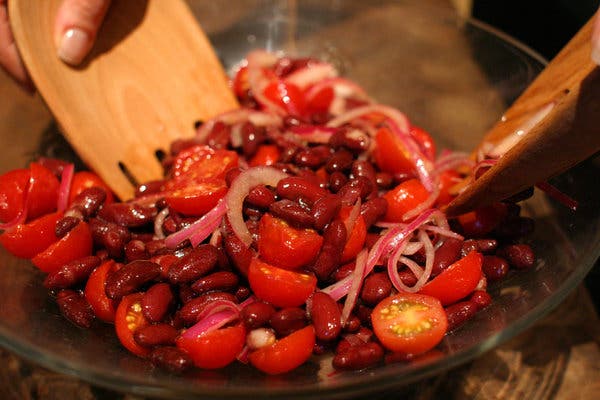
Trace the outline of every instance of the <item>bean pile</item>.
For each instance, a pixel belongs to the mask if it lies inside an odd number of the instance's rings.
[[[62,314],[77,326],[92,329],[99,323],[115,323],[116,334],[127,349],[166,370],[180,373],[191,368],[220,368],[237,359],[251,364],[268,373],[283,373],[298,366],[313,354],[334,353],[333,364],[336,369],[361,369],[385,363],[409,360],[417,353],[392,351],[374,332],[373,311],[381,302],[400,293],[386,267],[390,253],[382,255],[359,281],[351,279],[362,257],[372,254],[385,232],[415,219],[394,220],[395,211],[407,215],[391,194],[401,185],[421,185],[422,177],[414,166],[399,172],[382,152],[379,130],[390,121],[376,109],[369,116],[332,126],[331,121],[345,113],[374,104],[357,89],[350,96],[340,97],[333,86],[319,95],[307,95],[318,83],[298,84],[299,74],[326,65],[315,60],[277,57],[266,68],[278,85],[273,89],[264,84],[259,96],[250,56],[248,67],[237,74],[234,88],[245,113],[240,119],[223,117],[200,124],[197,138],[174,142],[163,162],[166,179],[139,185],[134,199],[124,202],[107,201],[107,187],[93,186],[80,191],[56,220],[54,232],[57,241],[86,225],[93,243],[91,252],[49,269],[43,284],[52,293]],[[411,233],[414,250],[402,253],[396,274],[403,285],[414,287],[430,263],[429,284],[471,253],[481,254],[480,272],[473,287],[450,304],[442,303],[447,324],[445,332],[455,329],[493,301],[485,289],[490,282],[501,280],[513,270],[532,268],[536,258],[530,246],[519,241],[534,229],[533,220],[521,216],[518,204],[500,203],[449,222],[453,236],[433,230]],[[206,153],[240,157],[231,167],[224,162],[217,178],[224,185],[201,214],[188,213],[176,200],[184,198],[171,183],[180,181]],[[286,175],[274,184],[255,182],[245,194],[241,212],[252,242],[247,246],[223,203],[245,171],[266,166]],[[168,237],[190,227],[203,215],[219,207],[223,208],[211,233],[197,244],[189,237],[173,246]],[[197,337],[212,337],[210,345],[218,344],[215,332],[220,332],[232,355],[205,355]],[[290,343],[290,365],[273,365],[266,349]],[[345,280],[358,284],[355,301],[347,304],[352,288],[336,295],[335,285]],[[419,205],[429,200],[429,192],[415,191],[401,192]],[[38,161],[60,178],[65,165],[54,160]],[[221,322],[193,336],[190,332],[219,314]],[[256,273],[281,274],[283,280],[260,282]],[[443,206],[440,192],[424,210]],[[461,179],[469,174],[462,166],[450,170]],[[432,146],[417,140],[418,147],[425,156]],[[428,241],[434,248],[434,257],[428,261],[426,250]],[[296,280],[312,282],[313,286],[290,284]],[[186,180],[191,187],[207,180]],[[337,76],[331,83],[350,85]],[[343,101],[341,112],[333,103]],[[410,263],[420,266],[417,274]]]

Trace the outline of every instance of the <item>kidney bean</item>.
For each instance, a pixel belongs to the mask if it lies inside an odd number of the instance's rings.
[[[245,326],[249,329],[255,329],[263,326],[268,323],[270,319],[276,311],[273,306],[267,303],[260,301],[256,301],[245,306],[241,311],[241,319]]]
[[[319,146],[305,148],[302,148],[298,151],[296,153],[294,157],[294,162],[296,166],[305,167],[316,169],[323,165],[330,159],[331,155],[331,150],[328,146],[324,146]]]
[[[284,220],[291,225],[299,229],[312,228],[314,224],[314,220],[311,214],[303,207],[298,203],[284,198],[283,200],[277,201],[271,204],[269,208],[269,212],[276,217]]]
[[[367,133],[366,133],[354,128],[341,128],[330,137],[329,145],[336,149],[343,147],[356,154],[366,151],[370,145],[370,139]]]
[[[284,337],[306,326],[308,322],[305,313],[305,311],[297,307],[288,307],[275,312],[271,317],[269,321],[270,325],[275,331],[279,337]]]
[[[57,238],[61,238],[71,231],[74,227],[78,225],[82,218],[78,218],[74,216],[64,216],[58,220],[55,226],[55,235]]]
[[[145,284],[160,276],[161,270],[160,265],[147,260],[136,260],[125,265],[116,271],[109,273],[106,279],[105,290],[107,296],[112,299],[117,299],[134,292],[141,288]]]
[[[210,132],[207,136],[206,140],[206,144],[211,147],[215,149],[222,149],[226,148],[230,142],[231,136],[231,127],[228,125],[218,120],[214,125]]]
[[[387,200],[382,197],[375,197],[362,204],[360,212],[363,219],[365,223],[367,230],[378,220],[386,214],[388,206]]]
[[[392,284],[387,274],[382,272],[377,272],[371,274],[365,278],[360,295],[361,300],[366,304],[373,306],[375,305],[390,295],[392,288]]]
[[[497,253],[498,255],[504,257],[508,262],[511,266],[517,269],[526,269],[530,268],[534,265],[535,261],[535,255],[532,249],[529,245],[525,244],[512,244],[502,247]]]
[[[472,294],[469,300],[477,305],[478,310],[485,308],[491,304],[492,300],[492,299],[489,293],[483,290],[475,290]]]
[[[125,258],[129,262],[140,259],[147,259],[148,255],[146,251],[146,247],[144,242],[140,240],[134,239],[125,244],[124,248]]]
[[[509,270],[509,265],[507,261],[503,258],[497,256],[491,255],[485,255],[483,259],[482,270],[486,278],[491,281],[495,281],[499,280],[503,278],[508,274]]]
[[[131,233],[127,228],[114,223],[101,220],[97,218],[91,218],[89,224],[95,244],[106,249],[112,258],[120,258],[123,254],[124,245],[131,239]]]
[[[534,220],[530,218],[517,216],[518,217],[507,218],[494,230],[494,234],[500,237],[507,238],[515,238],[527,236],[533,232],[535,225]]]
[[[142,327],[135,331],[134,336],[134,340],[140,345],[144,347],[152,347],[170,345],[174,345],[176,339],[179,334],[178,330],[166,323],[160,324],[152,324]]]
[[[352,153],[351,153],[345,149],[341,148],[331,155],[325,166],[326,172],[331,173],[337,171],[341,172],[349,170],[352,166],[354,159]]]
[[[403,269],[397,272],[401,281],[404,285],[411,287],[415,285],[418,279],[416,277],[412,271],[408,269]]]
[[[171,283],[182,283],[194,281],[205,275],[213,269],[217,265],[218,259],[218,250],[213,246],[209,244],[203,244],[195,248],[172,264],[169,269],[168,274],[168,278]]]
[[[477,241],[473,239],[469,239],[464,241],[461,247],[460,256],[462,258],[469,254],[472,251],[479,251],[477,243]]]
[[[248,121],[242,125],[241,129],[242,147],[242,151],[245,157],[248,158],[252,157],[256,153],[258,146],[266,140],[266,136],[264,127],[258,127]]]
[[[341,172],[337,171],[330,174],[329,179],[329,189],[334,193],[338,193],[343,186],[348,182],[349,178],[344,174]]]
[[[372,193],[375,188],[371,181],[364,177],[358,177],[351,179],[337,192],[340,197],[343,205],[354,205],[360,197],[363,201]]]
[[[313,218],[314,229],[320,230],[324,229],[327,224],[338,214],[341,208],[341,201],[339,197],[332,195],[328,195],[316,200],[311,209],[311,214]]]
[[[359,304],[358,307],[355,308],[354,312],[356,316],[361,322],[364,328],[365,327],[370,327],[371,325],[371,318],[372,308],[369,307],[363,304]]]
[[[332,361],[334,368],[341,370],[357,370],[367,368],[376,365],[382,361],[384,354],[383,348],[378,344],[374,342],[370,342],[361,344],[349,347],[348,349],[335,355]]]
[[[44,286],[49,289],[53,290],[60,289],[65,289],[85,281],[94,269],[100,265],[100,259],[96,256],[89,256],[75,260],[63,265],[58,269],[48,274],[44,281]]]
[[[69,207],[80,207],[84,212],[84,218],[88,218],[95,215],[99,209],[106,199],[107,195],[106,190],[100,187],[94,186],[85,189],[75,196]]]
[[[366,178],[371,181],[374,187],[378,187],[376,171],[373,165],[369,162],[365,160],[357,160],[353,162],[351,169],[351,175],[353,178],[362,177]]]
[[[131,228],[138,227],[153,223],[158,211],[156,207],[152,206],[145,206],[135,203],[111,203],[102,207],[97,216],[106,221],[115,223],[115,224]]]
[[[330,295],[322,292],[315,292],[312,296],[310,303],[309,312],[315,331],[315,335],[319,340],[328,341],[335,339],[340,335],[342,329],[341,320],[341,313],[337,303]]]
[[[290,200],[297,201],[301,199],[307,202],[311,205],[318,199],[327,195],[328,193],[325,189],[321,188],[318,184],[303,177],[290,176],[279,181],[276,188],[277,195],[278,195],[282,198]]]
[[[197,293],[193,290],[189,284],[179,284],[178,287],[178,296],[180,301],[185,304],[186,303],[197,297]]]
[[[447,268],[457,260],[460,256],[463,245],[463,240],[459,239],[451,238],[446,238],[444,242],[435,252],[432,270],[432,275],[435,276],[437,275]]]
[[[335,219],[325,229],[323,233],[323,243],[320,251],[314,263],[310,268],[314,272],[318,279],[323,280],[327,279],[332,272],[338,267],[341,258],[342,252],[346,242],[347,236],[346,228],[344,224],[341,220]]]
[[[171,253],[172,251],[166,247],[164,239],[155,239],[145,243],[146,251],[150,257]]]
[[[229,271],[218,271],[200,278],[191,284],[191,288],[198,293],[204,293],[212,290],[227,291],[234,289],[238,286],[239,280],[238,276],[234,273]]]
[[[62,315],[68,320],[80,327],[86,328],[90,328],[95,317],[91,307],[84,297],[80,292],[68,289],[63,289],[57,293],[56,301]]]
[[[194,365],[192,360],[188,354],[176,347],[170,346],[163,347],[158,347],[152,350],[149,356],[150,361],[157,367],[174,373],[181,373],[192,368]]]
[[[229,233],[224,236],[224,249],[229,259],[233,265],[242,275],[247,276],[250,263],[255,253],[253,249],[248,247],[233,233]]]
[[[379,188],[383,189],[387,189],[391,187],[394,181],[394,179],[392,175],[388,173],[384,172],[377,172],[376,175],[376,183]]]
[[[448,322],[448,331],[452,331],[463,324],[470,319],[475,315],[479,308],[477,304],[472,301],[468,300],[453,304],[445,308],[445,310]]]
[[[337,281],[339,281],[345,278],[350,275],[354,271],[355,267],[355,262],[349,262],[336,268],[331,275],[332,280]]]
[[[198,315],[204,310],[207,305],[217,300],[227,300],[235,303],[238,301],[233,294],[226,292],[209,292],[193,298],[184,304],[177,313],[177,315],[184,325],[189,326],[197,322]]]
[[[477,248],[479,252],[486,253],[492,252],[497,249],[498,243],[499,242],[495,239],[478,239],[476,240],[477,244]]]
[[[137,198],[148,195],[152,194],[156,194],[162,192],[164,188],[165,180],[154,180],[143,183],[139,185],[135,188],[134,197]]]
[[[358,330],[361,326],[361,322],[359,318],[352,314],[348,317],[348,319],[343,329],[346,332],[352,333],[358,331]]]
[[[170,143],[169,150],[169,154],[173,156],[177,156],[181,152],[194,146],[199,144],[198,140],[194,137],[190,138],[186,138],[176,139]]]
[[[256,186],[250,190],[248,195],[245,200],[246,203],[252,206],[256,207],[260,209],[264,209],[268,208],[271,204],[275,202],[275,195],[272,190],[261,184],[261,185]]]
[[[157,283],[150,287],[143,295],[141,302],[143,315],[151,322],[159,322],[163,320],[174,301],[174,296],[169,284],[165,283]]]

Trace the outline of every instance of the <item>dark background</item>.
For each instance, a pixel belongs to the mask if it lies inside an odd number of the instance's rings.
[[[577,31],[594,15],[600,4],[599,0],[474,0],[473,16],[511,35],[538,52],[548,60],[552,59]],[[585,281],[597,309],[600,310],[600,260],[588,276]],[[590,190],[600,190],[600,188],[593,188]]]

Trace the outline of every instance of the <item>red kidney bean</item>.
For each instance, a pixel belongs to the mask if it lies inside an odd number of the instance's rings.
[[[256,126],[250,122],[246,122],[241,126],[242,147],[242,151],[245,157],[248,158],[252,157],[256,152],[259,145],[263,143],[266,139],[265,128]]]
[[[350,180],[337,192],[340,197],[343,205],[354,205],[360,197],[363,201],[372,193],[375,188],[371,181],[364,177],[357,177]]]
[[[461,249],[460,256],[461,258],[466,256],[467,255],[472,251],[479,251],[477,243],[477,240],[473,239],[468,239],[463,242]]]
[[[432,275],[436,276],[460,258],[461,250],[463,246],[463,240],[459,239],[451,238],[446,238],[442,245],[438,248],[435,252],[432,270]]]
[[[146,247],[144,242],[140,240],[135,239],[126,243],[124,247],[125,258],[129,262],[140,259],[147,259],[148,255],[146,251]]]
[[[149,181],[141,184],[137,186],[134,193],[134,197],[138,198],[144,196],[152,194],[156,194],[162,192],[164,188],[165,180],[152,180],[154,181]]]
[[[411,287],[415,285],[418,279],[416,277],[412,271],[408,269],[403,269],[397,272],[401,281],[404,285]]]
[[[125,265],[116,271],[109,273],[106,279],[105,290],[107,296],[112,299],[117,299],[136,291],[144,285],[160,276],[161,270],[161,266],[151,261],[143,260],[136,260]]]
[[[513,244],[502,247],[497,253],[500,256],[504,257],[508,262],[511,266],[517,269],[526,269],[530,268],[534,265],[535,261],[535,255],[532,249],[529,245],[525,244]]]
[[[357,160],[353,162],[351,169],[351,175],[353,178],[362,177],[366,178],[371,181],[374,187],[378,186],[377,179],[376,171],[372,164],[365,160]]]
[[[211,147],[215,149],[222,149],[227,148],[230,141],[231,135],[231,127],[228,125],[220,121],[217,121],[212,128],[206,139],[206,144]]]
[[[234,234],[230,232],[224,236],[224,249],[230,261],[242,275],[247,276],[250,263],[255,253],[253,249],[248,247]]]
[[[234,273],[229,271],[218,271],[200,278],[191,284],[191,288],[198,293],[202,293],[214,290],[225,291],[233,290],[238,286],[239,280],[238,276]]]
[[[100,258],[93,256],[88,256],[65,264],[58,269],[48,274],[44,281],[44,286],[49,289],[53,290],[60,289],[65,289],[85,281],[94,269],[100,265]]]
[[[338,214],[341,207],[341,200],[336,196],[332,195],[328,195],[316,200],[311,209],[311,214],[313,218],[314,228],[318,230],[324,229],[327,224]]]
[[[388,173],[384,172],[377,172],[376,175],[376,183],[380,189],[387,189],[391,187],[394,181],[394,179],[392,175]]]
[[[328,294],[321,292],[315,292],[312,296],[310,303],[309,312],[315,331],[317,339],[325,341],[330,341],[338,337],[342,330],[340,309],[336,301]]]
[[[325,196],[329,193],[325,189],[321,188],[318,184],[305,178],[290,176],[292,177],[287,177],[279,181],[276,188],[277,194],[282,198],[297,201],[301,199],[308,202],[311,205],[320,198]]]
[[[357,370],[367,368],[378,364],[383,360],[384,352],[383,348],[378,344],[374,342],[370,342],[349,347],[348,349],[335,355],[332,361],[334,368],[341,370]]]
[[[106,190],[100,187],[94,186],[85,189],[75,196],[69,207],[80,207],[84,212],[84,218],[88,218],[95,215],[99,209],[106,199],[107,195]]]
[[[314,224],[314,220],[311,214],[303,207],[299,203],[286,199],[273,202],[269,207],[269,212],[276,217],[284,220],[291,225],[299,229],[312,228]]]
[[[270,319],[276,311],[273,306],[267,303],[260,301],[256,301],[245,306],[241,311],[241,319],[245,326],[249,329],[255,329],[263,326],[268,323]]]
[[[168,273],[168,278],[171,283],[184,283],[196,280],[210,272],[217,264],[219,255],[218,254],[218,250],[213,246],[209,244],[202,244],[192,250],[187,254],[173,263],[170,267]]]
[[[227,186],[230,187],[234,180],[240,175],[242,171],[241,169],[236,167],[237,168],[232,168],[227,171],[225,175],[225,178]]]
[[[388,206],[387,200],[382,197],[375,197],[361,204],[361,209],[360,213],[365,223],[367,230],[377,221],[386,214]]]
[[[256,207],[260,209],[264,209],[268,208],[271,204],[275,202],[276,197],[272,190],[268,188],[264,185],[258,185],[251,189],[248,195],[245,200],[246,203],[252,206]]]
[[[171,306],[174,302],[174,296],[169,284],[165,283],[157,283],[150,287],[143,295],[141,302],[143,315],[151,322],[159,322],[163,320],[167,314]]]
[[[334,193],[338,193],[343,186],[347,183],[349,179],[346,175],[341,172],[337,171],[336,171],[329,175],[329,189]]]
[[[205,308],[209,304],[217,300],[227,300],[236,303],[237,301],[236,297],[232,294],[227,292],[210,292],[201,295],[190,300],[183,305],[177,313],[178,317],[185,325],[190,326],[197,322],[197,317]]]
[[[192,360],[188,354],[176,347],[168,346],[166,347],[159,347],[152,350],[149,357],[153,365],[165,370],[175,373],[181,373],[192,368],[194,365]]]
[[[354,271],[355,267],[355,262],[351,262],[340,266],[334,270],[335,271],[331,274],[331,278],[335,281],[339,281],[345,278],[350,275]]]
[[[331,155],[325,166],[325,168],[328,173],[332,173],[336,171],[344,172],[350,169],[354,160],[352,153],[351,153],[345,149],[341,148]]]
[[[348,319],[343,329],[346,332],[352,333],[358,331],[358,330],[361,326],[361,322],[359,318],[352,314],[348,317]]]
[[[358,307],[355,308],[354,312],[356,316],[360,320],[364,327],[370,327],[371,325],[371,318],[372,308],[369,307],[363,304],[359,304]]]
[[[269,320],[270,325],[275,331],[279,337],[284,337],[306,326],[308,322],[304,310],[297,307],[291,307],[287,308],[284,308],[274,313]]]
[[[56,301],[63,316],[68,320],[80,327],[86,328],[90,328],[95,317],[91,307],[84,297],[80,292],[68,289],[63,289],[57,293]]]
[[[468,300],[466,301],[459,302],[445,308],[446,313],[448,322],[448,331],[452,331],[463,324],[470,319],[475,315],[479,308],[477,304],[472,301]]]
[[[142,327],[135,331],[134,336],[134,340],[140,345],[144,347],[152,347],[170,345],[174,345],[176,339],[179,334],[179,331],[169,324],[164,323],[162,324],[152,324]]]
[[[135,203],[111,203],[102,207],[98,214],[99,217],[106,221],[115,223],[118,225],[131,228],[138,227],[153,223],[157,213],[157,208],[153,206],[145,206]]]
[[[323,243],[320,251],[311,269],[320,280],[325,280],[339,265],[343,249],[345,245],[347,237],[346,227],[342,221],[335,219],[325,229],[323,235]]]
[[[296,153],[294,157],[294,162],[296,166],[305,167],[316,169],[323,165],[330,159],[331,155],[331,149],[327,146],[316,146],[314,147],[302,148],[298,151]]]
[[[354,128],[341,128],[330,137],[329,145],[336,149],[343,147],[356,154],[366,151],[370,145],[370,138],[366,133]]]
[[[503,258],[497,256],[489,255],[485,255],[483,259],[482,270],[486,278],[491,281],[495,281],[499,280],[503,278],[508,274],[509,270],[509,265],[507,261]]]
[[[491,304],[492,300],[490,294],[483,290],[475,290],[472,294],[469,300],[477,305],[478,310],[484,309],[485,308]]]
[[[361,300],[366,304],[373,306],[375,305],[390,295],[392,288],[392,284],[387,274],[382,272],[377,272],[371,274],[365,278],[360,295]]]
[[[154,239],[156,240],[152,240],[145,243],[146,250],[149,256],[151,256],[151,257],[163,254],[168,254],[172,252],[172,250],[167,248],[164,239]]]
[[[179,284],[178,287],[178,296],[180,301],[185,304],[186,303],[197,297],[197,293],[193,290],[189,284]]]
[[[82,221],[83,217],[82,216],[78,217],[74,216],[64,216],[58,220],[55,226],[55,235],[57,238],[61,238],[64,236]]]
[[[118,258],[122,257],[125,244],[131,239],[131,233],[127,228],[114,223],[101,220],[97,218],[90,218],[89,225],[92,232],[94,243],[106,249],[112,258]]]

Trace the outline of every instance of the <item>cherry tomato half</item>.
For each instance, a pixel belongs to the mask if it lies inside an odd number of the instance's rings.
[[[207,332],[194,337],[188,337],[180,336],[175,345],[188,353],[196,366],[200,368],[209,369],[215,369],[222,368],[234,361],[245,345],[246,334],[244,326],[241,324],[223,328]]]
[[[30,175],[29,169],[22,169],[12,170],[0,175],[0,221],[6,223],[11,221],[17,217],[23,210],[24,204],[24,195],[29,181]]]
[[[284,373],[292,370],[301,365],[309,359],[312,353],[316,340],[313,326],[310,325],[294,332],[270,345],[261,348],[249,354],[249,359],[250,363],[263,372],[274,375]]]
[[[120,267],[120,264],[115,263],[113,260],[109,260],[102,263],[101,265],[94,269],[88,278],[84,291],[84,295],[87,301],[90,305],[96,316],[101,320],[105,322],[112,323],[115,321],[116,307],[115,301],[106,295],[105,288],[106,279],[109,273],[114,271]]]
[[[380,302],[373,310],[371,316],[373,329],[375,334],[384,347],[392,351],[410,354],[418,354],[423,353],[433,348],[442,340],[447,330],[447,321],[446,314],[439,300],[433,297],[420,294],[402,293],[387,298]]]
[[[253,167],[256,166],[269,166],[274,164],[278,161],[280,156],[280,152],[279,148],[275,145],[260,145],[255,153],[252,157],[249,162],[249,166]]]
[[[49,214],[45,215],[26,224],[19,224],[1,234],[0,237],[0,243],[12,254],[17,257],[31,259],[39,253],[58,240],[55,234],[55,225],[62,215],[61,211]]]
[[[174,160],[171,172],[172,180],[175,186],[181,186],[178,182],[181,178],[186,182],[192,182],[201,181],[207,178],[224,178],[228,170],[237,166],[239,158],[236,152],[227,150],[215,150],[208,146],[200,145],[195,145],[178,153]],[[169,189],[170,182],[167,182],[167,189]]]
[[[205,179],[195,181],[189,184],[185,184],[181,183],[180,187],[173,188],[172,190],[166,192],[165,200],[170,207],[174,210],[185,215],[192,216],[200,216],[210,211],[227,192],[227,186],[225,180],[220,178],[203,178]]]
[[[150,323],[143,314],[141,302],[143,297],[143,293],[133,293],[122,298],[117,308],[115,318],[115,330],[118,338],[123,346],[132,353],[139,356],[144,357],[150,353],[150,349],[139,345],[134,338],[134,334],[136,331]]]
[[[249,283],[252,290],[258,298],[272,304],[277,307],[293,307],[302,305],[314,291],[318,282],[315,275],[296,272],[276,267],[254,258],[250,263],[248,274]]]
[[[405,181],[386,193],[383,197],[387,200],[388,204],[387,212],[384,218],[386,221],[393,222],[403,222],[403,216],[409,211],[413,209],[425,201],[429,197],[429,193],[418,179],[410,179]]]
[[[290,114],[299,116],[304,114],[305,110],[304,97],[302,91],[295,84],[275,79],[269,83],[264,90],[263,94],[274,103],[279,105]]]
[[[423,287],[419,293],[435,297],[444,305],[449,305],[467,296],[475,290],[482,276],[482,270],[483,254],[472,250],[468,255],[456,261]]]
[[[114,202],[114,195],[109,187],[99,176],[94,173],[90,171],[79,171],[74,174],[73,177],[69,194],[69,204],[71,204],[76,196],[82,192],[82,191],[91,187],[100,187],[106,191],[106,195],[105,204],[109,204]]]
[[[52,244],[42,252],[33,257],[32,262],[41,270],[48,273],[53,272],[65,264],[83,257],[91,255],[92,251],[92,234],[89,226],[86,222],[82,221],[59,240]]]
[[[431,160],[435,159],[436,152],[436,148],[435,143],[429,133],[423,129],[419,127],[415,126],[411,126],[409,133],[414,140],[415,140],[424,156]]]
[[[284,220],[274,217],[270,213],[265,213],[261,218],[259,222],[259,228],[258,251],[261,259],[275,266],[288,269],[297,269],[310,263],[318,255],[324,239],[314,229],[298,229],[291,226]]]
[[[32,162],[30,165],[30,183],[28,203],[28,220],[34,219],[40,216],[56,211],[57,206],[58,194],[60,183],[52,171],[38,163]]]
[[[352,230],[348,236],[348,239],[345,245],[342,253],[341,262],[345,263],[355,258],[358,253],[363,249],[367,233],[365,222],[362,216],[359,215],[354,224]],[[344,221],[348,219],[352,210],[352,205],[341,209],[339,214],[340,218]]]
[[[373,155],[375,162],[382,171],[401,176],[414,176],[415,168],[408,151],[396,136],[390,129],[383,127],[376,132],[375,139],[376,146],[373,151]]]

